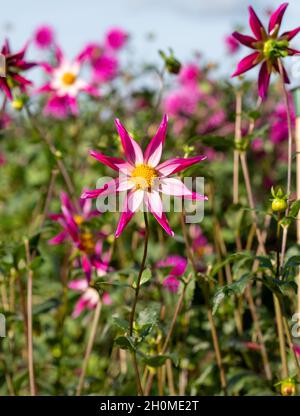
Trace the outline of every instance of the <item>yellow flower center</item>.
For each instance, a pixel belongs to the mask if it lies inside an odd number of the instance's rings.
[[[70,86],[70,85],[74,84],[74,83],[76,80],[76,75],[73,73],[69,72],[65,72],[62,76],[62,82],[66,85]]]
[[[152,187],[153,183],[155,179],[158,175],[156,170],[152,167],[144,164],[140,164],[136,166],[131,175],[131,179],[135,184],[136,189],[140,189],[144,190]]]
[[[77,225],[80,226],[84,221],[84,219],[81,215],[75,214],[74,216],[74,220]]]
[[[93,254],[95,249],[95,243],[93,234],[90,232],[84,232],[80,234],[80,239],[82,250],[88,254]]]

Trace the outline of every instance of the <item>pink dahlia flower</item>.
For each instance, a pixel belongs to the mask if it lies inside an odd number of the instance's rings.
[[[193,64],[182,65],[178,78],[179,82],[184,86],[188,86],[193,87],[197,85],[199,78],[200,74],[200,70],[198,66],[199,65]]]
[[[95,288],[91,287],[86,279],[81,279],[77,280],[69,281],[68,287],[72,290],[78,291],[82,293],[74,308],[72,315],[73,318],[77,318],[85,309],[90,310],[95,309],[100,300],[100,296],[98,292]],[[108,305],[112,303],[111,299],[108,293],[104,292],[102,296],[102,300],[103,304]]]
[[[50,114],[56,117],[63,117],[70,113],[74,115],[78,115],[78,106],[77,99],[79,94],[83,92],[93,96],[99,96],[98,89],[84,80],[80,76],[82,54],[72,62],[65,59],[60,49],[56,45],[56,54],[57,64],[53,66],[47,63],[41,63],[42,68],[51,76],[50,81],[38,89],[38,93],[50,93],[48,101],[44,110],[46,114]]]
[[[51,26],[45,25],[37,28],[34,34],[34,41],[36,46],[41,49],[46,49],[50,47],[53,44],[54,40],[54,32]]]
[[[102,232],[94,233],[88,227],[88,221],[93,217],[99,214],[99,212],[91,209],[92,207],[91,201],[86,201],[80,200],[80,211],[77,210],[70,200],[67,194],[61,192],[61,214],[50,214],[49,217],[58,223],[64,230],[48,241],[50,245],[56,245],[61,244],[68,240],[72,242],[75,248],[79,250],[80,253],[81,265],[86,275],[88,281],[90,281],[93,269],[96,271],[98,276],[106,274],[108,267],[110,254],[106,253],[102,253],[103,240],[105,236]]]
[[[159,261],[156,265],[159,268],[171,267],[168,277],[163,280],[163,286],[169,291],[175,293],[177,292],[180,284],[180,280],[179,279],[185,272],[188,264],[187,259],[181,256],[177,255],[173,255],[168,257],[164,260]]]
[[[285,106],[282,104],[278,104],[275,109],[272,113],[270,117],[270,123],[271,127],[270,134],[271,141],[275,144],[279,144],[288,139],[288,131],[287,116]],[[291,120],[294,127],[295,121],[295,114],[292,100],[290,100],[291,116]]]
[[[0,88],[4,93],[8,99],[12,100],[12,89],[16,87],[20,88],[21,92],[26,93],[26,88],[33,83],[21,75],[22,72],[27,70],[37,65],[37,64],[33,62],[29,62],[25,61],[25,54],[27,49],[27,45],[20,51],[16,53],[12,53],[8,41],[6,40],[1,50],[1,54],[4,56],[6,69],[6,77],[0,77]]]
[[[95,151],[89,152],[92,156],[102,163],[124,175],[109,182],[99,189],[85,191],[80,198],[95,198],[99,196],[105,196],[118,193],[122,191],[129,191],[126,196],[122,214],[119,221],[115,235],[117,237],[120,235],[137,210],[145,204],[146,208],[150,211],[158,222],[169,235],[173,236],[174,234],[169,225],[166,216],[163,211],[163,207],[160,193],[192,200],[204,200],[208,198],[190,190],[186,187],[180,179],[176,178],[170,178],[169,176],[179,172],[205,159],[205,156],[197,156],[190,158],[176,158],[160,163],[164,141],[165,141],[167,128],[167,116],[165,115],[155,135],[148,145],[144,155],[139,144],[132,138],[118,119],[115,120],[116,127],[120,137],[125,155],[126,160],[121,159],[114,157],[109,157]]]
[[[128,38],[128,33],[123,30],[124,29],[118,28],[112,28],[106,35],[106,39],[105,43],[107,47],[113,49],[117,50],[123,47],[125,44]]]
[[[283,16],[289,3],[283,3],[278,8],[270,17],[267,31],[250,5],[249,7],[250,19],[249,21],[253,36],[244,35],[235,31],[232,35],[242,44],[252,49],[254,52],[242,59],[239,63],[236,70],[232,76],[237,76],[244,73],[259,64],[261,64],[258,81],[258,90],[260,98],[266,98],[272,71],[279,72],[278,60],[288,56],[292,56],[300,52],[290,47],[290,41],[300,32],[300,27],[279,35],[279,32]],[[283,67],[285,82],[289,84],[289,79]]]

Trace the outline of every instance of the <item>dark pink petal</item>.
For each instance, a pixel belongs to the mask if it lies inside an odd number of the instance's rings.
[[[8,99],[11,100],[13,99],[11,91],[9,87],[5,78],[1,77],[0,78],[0,89],[3,90]]]
[[[253,33],[257,39],[262,39],[262,31],[264,31],[264,28],[260,20],[251,6],[248,7],[249,13],[249,23]]]
[[[232,36],[242,44],[248,47],[255,49],[255,48],[253,45],[257,40],[254,38],[250,36],[244,35],[236,31],[233,34],[232,32]]]
[[[50,213],[49,215],[48,213],[48,217],[52,220],[55,221],[59,221],[57,220],[64,218],[62,214],[54,214]]]
[[[76,304],[73,312],[72,315],[73,318],[77,318],[82,312],[85,308],[88,302],[88,300],[87,300],[82,297],[80,297]]]
[[[297,50],[292,48],[287,48],[288,54],[290,56],[292,56],[300,54],[300,51]]]
[[[65,206],[62,206],[62,212],[64,216],[68,232],[69,232],[72,238],[75,242],[78,242],[78,227],[73,218],[71,214]]]
[[[114,193],[123,191],[131,188],[135,185],[134,184],[129,182],[127,178],[116,178],[107,183],[101,188],[93,190],[86,190],[82,193],[81,198],[84,199],[91,198],[95,198],[99,196],[99,195],[104,196],[106,196]]]
[[[92,271],[92,266],[90,261],[87,255],[85,254],[83,254],[81,258],[82,267],[86,275],[88,283],[89,281],[90,283]]]
[[[78,103],[76,97],[72,97],[68,96],[68,104],[71,112],[74,116],[78,116],[79,112]]]
[[[166,136],[168,121],[167,115],[164,115],[160,125],[155,135],[148,145],[145,152],[144,158],[146,163],[150,165],[151,166],[156,167],[160,160],[161,159],[162,149]]]
[[[257,60],[259,56],[259,52],[255,52],[251,54],[242,59],[239,63],[236,70],[231,76],[232,77],[237,76],[249,70],[254,67],[257,63]]]
[[[116,127],[119,135],[121,139],[122,145],[127,159],[129,163],[133,165],[138,164],[142,164],[144,159],[142,151],[139,145],[128,133],[124,127],[119,120],[120,119],[116,119],[115,122]]]
[[[283,33],[280,37],[281,38],[285,38],[289,41],[295,37],[300,31],[300,27],[297,27],[296,29],[289,31]]]
[[[162,176],[167,176],[181,171],[207,158],[205,157],[207,156],[194,156],[196,157],[186,158],[176,158],[170,159],[162,163],[157,166],[157,169]]]
[[[70,213],[70,215],[75,213],[76,212],[75,208],[72,203],[67,193],[62,191],[60,197],[62,206],[64,206]]]
[[[87,85],[81,90],[84,92],[85,92],[90,95],[94,97],[100,97],[100,93],[98,89],[98,88],[95,87],[91,85]]]
[[[89,152],[91,156],[98,160],[100,162],[113,169],[117,171],[121,170],[124,174],[126,170],[128,173],[128,169],[132,170],[132,167],[128,163],[121,159],[104,155],[104,154],[92,150],[92,151]]]
[[[63,60],[63,53],[60,47],[56,44],[55,47],[55,56],[57,60],[57,63],[60,64]]]
[[[134,212],[130,210],[129,205],[129,201],[132,196],[133,192],[131,191],[126,195],[123,205],[122,213],[119,220],[115,234],[115,237],[118,238],[123,231],[126,226],[132,218],[134,214]]]
[[[45,72],[50,73],[48,74],[52,74],[54,69],[49,63],[45,62],[40,62],[39,65],[41,68],[45,70]]]
[[[259,70],[258,87],[259,96],[263,99],[267,96],[267,93],[269,85],[270,79],[270,74],[268,71],[266,62],[264,62],[261,67],[260,72]]]
[[[4,44],[1,50],[1,53],[5,55],[8,55],[10,52],[10,48],[9,44],[8,39],[5,39]]]
[[[280,27],[282,20],[283,16],[288,5],[288,3],[282,3],[277,9],[270,17],[268,31],[269,29],[269,33],[271,33],[277,24]]]
[[[284,78],[284,82],[288,84],[290,83],[290,81],[286,70],[284,66],[282,65],[283,74]],[[274,62],[273,67],[274,65],[275,70],[280,74],[280,72],[279,67],[277,62]]]
[[[69,234],[65,231],[62,231],[62,232],[58,234],[54,237],[52,239],[48,240],[48,243],[51,245],[58,245],[64,242],[66,239],[68,235]]]

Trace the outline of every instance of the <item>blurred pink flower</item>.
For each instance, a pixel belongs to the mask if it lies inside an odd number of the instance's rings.
[[[197,85],[199,79],[200,71],[200,70],[197,64],[191,64],[183,65],[180,70],[180,72],[178,78],[179,82],[184,86],[188,86],[192,87]]]
[[[271,140],[275,145],[280,143],[288,139],[288,133],[287,116],[284,104],[278,104],[275,108],[270,116],[270,123],[271,127],[270,136]],[[295,115],[293,106],[292,99],[290,99],[290,106],[292,123],[294,127],[295,121]]]
[[[240,46],[239,42],[231,35],[229,35],[224,38],[225,44],[229,53],[232,54],[236,53],[239,50]]]
[[[80,200],[80,212],[72,203],[66,193],[62,192],[61,195],[61,214],[49,214],[49,216],[52,220],[57,222],[64,230],[48,241],[49,244],[54,245],[62,244],[68,240],[72,242],[75,248],[79,250],[80,253],[81,265],[86,275],[88,281],[90,281],[93,269],[95,269],[99,277],[106,274],[108,267],[111,254],[102,252],[103,240],[106,235],[101,232],[93,232],[86,226],[89,220],[99,214],[97,210],[92,210],[92,206],[91,201],[87,200],[86,201]]]
[[[172,255],[163,260],[156,263],[156,267],[160,268],[171,267],[168,277],[163,280],[163,286],[169,291],[175,293],[177,292],[180,284],[180,280],[178,278],[182,276],[185,272],[188,264],[187,259],[181,256],[177,255]]]
[[[192,240],[192,248],[195,253],[200,257],[201,257],[205,254],[211,254],[213,250],[211,244],[209,244],[208,240],[204,234],[202,232],[202,228],[198,225],[191,225],[189,231],[190,236]]]
[[[111,55],[105,53],[96,59],[95,58],[92,62],[93,76],[93,81],[97,83],[98,82],[105,82],[109,81],[113,79],[117,76],[119,65],[117,58]]]
[[[6,161],[5,157],[3,153],[0,153],[0,166],[5,164],[6,162]]]
[[[0,130],[4,129],[8,127],[11,121],[11,117],[5,112],[1,112],[3,113],[0,113]]]
[[[45,25],[44,25],[37,28],[34,34],[34,41],[36,46],[41,49],[45,49],[50,47],[53,44],[54,40],[54,32],[51,26]]]
[[[109,157],[95,151],[89,153],[101,163],[123,174],[123,176],[106,183],[102,188],[98,189],[85,191],[80,197],[84,199],[101,197],[116,194],[122,191],[129,191],[125,199],[120,219],[115,234],[118,238],[133,216],[139,209],[145,205],[165,231],[171,236],[175,236],[170,227],[167,218],[164,212],[160,193],[191,200],[206,200],[206,197],[188,189],[179,178],[170,178],[169,176],[179,172],[205,159],[205,156],[197,156],[190,158],[173,158],[160,164],[164,142],[166,137],[168,120],[165,114],[155,135],[148,145],[144,153],[138,143],[132,138],[118,119],[115,120],[116,127],[120,137],[126,158],[125,160],[114,157]]]
[[[193,88],[181,88],[177,90],[172,91],[166,96],[163,103],[164,111],[172,116],[177,117],[187,117],[194,114],[197,108],[198,103],[199,99],[199,95],[197,91]]]
[[[118,28],[111,28],[106,35],[106,38],[105,42],[106,46],[112,49],[118,50],[124,46],[128,38],[128,33],[123,30],[124,29]]]
[[[78,280],[74,280],[69,282],[68,287],[72,290],[78,291],[82,293],[74,308],[72,315],[73,318],[77,318],[85,309],[90,310],[94,309],[97,305],[100,300],[100,296],[98,292],[95,288],[91,287],[86,279],[80,279]],[[103,304],[108,305],[112,303],[110,296],[107,292],[103,292],[102,299]]]
[[[48,63],[44,62],[40,64],[45,72],[49,74],[51,78],[50,81],[45,84],[36,91],[39,93],[49,93],[50,95],[48,100],[44,109],[45,113],[61,118],[65,117],[70,113],[74,115],[78,115],[78,105],[77,98],[79,94],[83,92],[92,96],[99,96],[99,92],[97,88],[80,77],[81,63],[83,57],[82,52],[72,63],[65,59],[62,52],[57,45],[55,48],[57,64],[53,66]]]

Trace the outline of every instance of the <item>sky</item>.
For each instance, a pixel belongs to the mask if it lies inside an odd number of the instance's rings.
[[[87,41],[100,41],[107,29],[113,26],[122,26],[131,34],[130,53],[139,62],[150,62],[158,59],[157,50],[172,47],[180,60],[185,61],[191,60],[194,51],[200,51],[206,59],[221,62],[225,71],[232,69],[233,61],[226,58],[224,46],[224,36],[238,26],[247,25],[248,19],[247,6],[251,4],[259,14],[282,3],[276,0],[255,0],[251,1],[237,0],[86,0],[20,0],[6,1],[2,0],[0,23],[0,40],[8,36],[15,50],[21,47],[30,36],[38,25],[45,23],[52,25],[56,30],[59,43],[70,57],[75,56]],[[291,0],[285,19],[288,23],[287,27],[292,28],[300,25],[300,0]],[[145,40],[150,33],[155,34],[155,38],[150,42]]]

